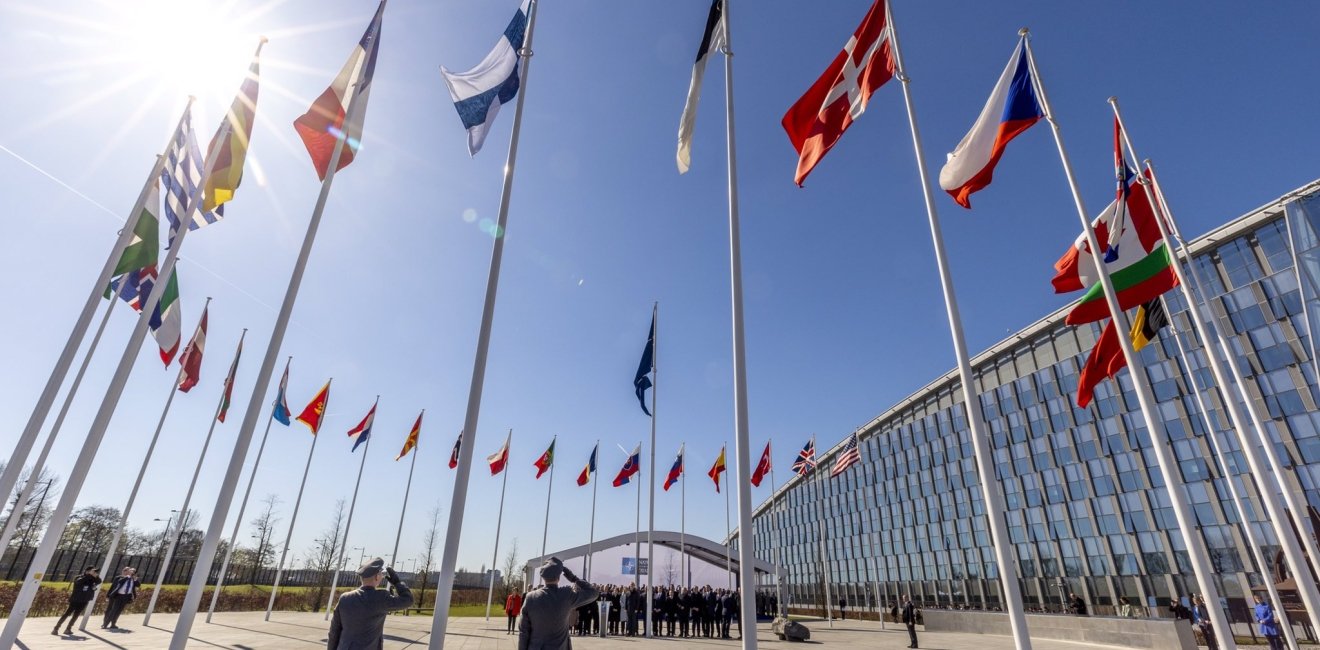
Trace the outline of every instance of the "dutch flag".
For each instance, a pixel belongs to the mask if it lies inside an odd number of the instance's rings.
[[[470,154],[474,155],[481,149],[487,134],[501,106],[515,99],[520,83],[520,54],[529,22],[530,0],[524,0],[494,48],[476,67],[464,72],[453,72],[441,66],[441,70],[460,118],[468,132],[468,146]]]

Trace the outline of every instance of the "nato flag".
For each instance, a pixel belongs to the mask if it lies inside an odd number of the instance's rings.
[[[645,391],[653,386],[649,375],[654,368],[655,330],[655,316],[654,311],[647,341],[644,348],[634,380],[635,392],[643,412],[650,416],[651,414],[645,403]]]

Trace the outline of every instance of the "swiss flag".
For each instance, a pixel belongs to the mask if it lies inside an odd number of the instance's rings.
[[[782,120],[782,124],[799,157],[794,181],[800,186],[815,166],[837,142],[853,121],[862,115],[873,92],[893,77],[895,67],[888,24],[887,0],[876,0],[857,29],[842,50],[806,93],[791,107]]]

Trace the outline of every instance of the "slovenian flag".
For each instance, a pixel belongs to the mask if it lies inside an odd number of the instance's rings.
[[[612,483],[614,487],[618,487],[628,484],[630,479],[640,471],[640,443],[630,455],[624,465],[614,479]]]
[[[518,92],[520,83],[521,57],[519,53],[523,47],[525,34],[529,23],[530,0],[523,0],[518,10],[492,51],[476,67],[464,72],[453,72],[442,66],[441,71],[463,125],[468,132],[468,146],[470,155],[475,155],[482,147],[488,132],[501,106],[512,101]]]
[[[1037,122],[1044,114],[1037,96],[1024,40],[1022,40],[991,94],[989,99],[972,128],[948,157],[939,177],[941,187],[949,193],[959,205],[970,209],[970,195],[991,184],[994,169],[1002,156],[1007,143]]]
[[[377,402],[373,406],[361,422],[347,433],[348,437],[355,440],[351,451],[355,452],[358,446],[369,440],[376,410]]]
[[[598,446],[600,445],[598,444],[594,447],[587,464],[577,478],[577,485],[582,486],[587,485],[593,475],[596,471]]]
[[[681,445],[677,456],[673,464],[670,469],[663,486],[663,490],[667,491],[680,479],[684,472],[684,446]]]
[[[336,143],[342,139],[345,143],[336,167],[336,171],[345,167],[353,161],[361,143],[366,107],[377,57],[377,48],[385,2],[382,0],[368,28],[333,82],[315,101],[309,111],[294,121],[294,126],[305,145],[320,179],[325,180]],[[348,120],[348,110],[350,102],[354,108],[352,119]]]

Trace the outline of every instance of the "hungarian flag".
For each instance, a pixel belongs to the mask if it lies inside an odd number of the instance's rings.
[[[337,143],[342,140],[344,144],[337,162],[336,171],[345,167],[353,161],[361,143],[366,108],[377,56],[377,47],[385,2],[382,0],[371,22],[345,64],[330,86],[318,97],[308,111],[294,121],[294,125],[310,156],[320,179],[325,179]],[[348,119],[350,104],[353,109],[352,120]]]
[[[552,443],[542,455],[536,460],[534,464],[537,469],[537,473],[535,478],[539,478],[552,467],[554,458],[554,452],[556,440],[552,438]]]
[[[681,445],[677,456],[669,471],[663,486],[663,490],[667,491],[680,479],[684,472],[684,446]]]
[[[970,195],[991,184],[994,170],[1011,140],[1035,124],[1045,114],[1037,97],[1028,54],[1024,42],[1020,39],[1018,46],[973,126],[950,155],[939,176],[940,187],[948,192],[960,206],[970,209]]]
[[[448,464],[449,469],[454,469],[458,466],[459,460],[459,454],[461,449],[463,434],[460,432],[454,444]]]
[[[401,459],[416,447],[424,414],[424,409],[419,415],[415,423],[410,431],[403,447],[396,458],[396,461]]]
[[[240,338],[236,352],[228,374],[224,382],[223,392],[221,404],[217,418],[219,422],[225,422],[226,415],[231,403],[233,386],[235,379],[237,368],[241,357],[243,342],[246,330]]]
[[[260,77],[260,51],[265,42],[264,37],[255,54],[246,77],[228,111],[225,120],[208,146],[208,158],[218,150],[213,168],[206,180],[202,211],[210,212],[232,199],[241,182],[245,160],[254,124]]]
[[[322,423],[325,410],[327,406],[330,387],[329,380],[297,417],[296,419],[309,427],[314,435],[318,433]]]
[[[204,311],[193,337],[184,350],[180,360],[181,367],[178,385],[178,391],[187,392],[198,383],[203,357],[207,333],[209,305]]]
[[[371,408],[368,413],[360,423],[352,429],[347,432],[347,436],[355,441],[350,452],[355,452],[358,447],[365,442],[369,441],[378,402],[378,400]]]
[[[714,482],[717,492],[720,493],[720,477],[726,470],[725,454],[726,448],[722,447],[721,452],[711,469],[708,472],[708,476],[710,476]]]
[[[759,487],[763,479],[772,470],[771,447],[771,443],[768,441],[761,457],[751,476],[750,481],[753,486]]]
[[[492,476],[499,474],[506,467],[509,455],[509,448],[511,435],[507,437],[505,443],[498,451],[487,458],[491,471]]]
[[[287,388],[288,380],[290,359],[286,361],[286,366],[279,385],[273,409],[272,418],[282,424],[287,426],[291,424],[290,416],[291,412],[287,403]]]
[[[592,452],[586,465],[576,480],[578,486],[584,486],[589,482],[596,471],[597,461],[597,456],[599,443],[597,443]]]
[[[712,0],[703,36],[697,52],[688,93],[683,112],[680,119],[676,159],[679,173],[685,173],[689,170],[691,145],[697,111],[705,69],[711,54],[725,48],[727,24],[724,19],[723,0]]]
[[[1084,408],[1092,401],[1094,389],[1104,380],[1114,376],[1128,364],[1118,340],[1116,328],[1111,318],[1090,354],[1080,375],[1077,399],[1078,406]],[[1138,352],[1155,339],[1159,331],[1168,324],[1168,317],[1160,297],[1139,306],[1132,323],[1130,335],[1134,350]]]
[[[639,473],[640,469],[640,443],[630,455],[621,469],[612,482],[613,487],[620,487],[628,483],[632,477]]]
[[[891,35],[888,23],[888,8],[886,0],[876,0],[846,45],[806,93],[791,107],[782,120],[782,124],[799,158],[794,181],[800,186],[819,161],[827,154],[853,122],[862,115],[873,92],[893,77],[896,68],[891,49]]]

